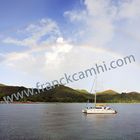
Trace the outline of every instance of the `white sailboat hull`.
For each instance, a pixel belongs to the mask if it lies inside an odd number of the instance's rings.
[[[94,108],[92,109],[83,109],[82,111],[83,113],[92,114],[116,114],[117,113],[116,110],[110,109],[106,109],[102,108],[104,109],[98,109]]]
[[[114,110],[101,110],[93,109],[89,109],[85,112],[88,114],[116,114],[116,111]]]

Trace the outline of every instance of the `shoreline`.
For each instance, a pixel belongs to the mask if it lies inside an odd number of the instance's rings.
[[[83,103],[84,104],[84,103],[87,104],[87,102],[13,102],[13,103],[8,103],[8,104],[60,104],[63,103],[63,104],[65,103],[65,104],[72,104],[72,103]],[[134,102],[134,103],[118,102],[118,103],[97,103],[97,104],[140,104],[140,102]],[[0,104],[7,104],[7,103],[2,103],[0,102]],[[89,103],[89,104],[92,104],[92,103]],[[93,103],[94,104],[94,103]]]

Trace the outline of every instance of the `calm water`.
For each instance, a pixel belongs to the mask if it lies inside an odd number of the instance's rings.
[[[140,140],[140,104],[111,104],[118,112],[118,114],[98,115],[92,114],[86,115],[81,113],[81,109],[86,105],[82,103],[56,103],[58,104],[52,103],[54,104],[18,104],[8,105],[0,104],[0,140]]]

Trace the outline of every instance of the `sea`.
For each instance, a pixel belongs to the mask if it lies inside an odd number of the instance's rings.
[[[108,104],[108,105],[114,108],[119,113],[115,114],[86,114],[82,113],[82,109],[86,106],[86,103],[35,103],[33,104],[0,104],[0,140],[140,140],[140,104],[122,104],[124,103]]]

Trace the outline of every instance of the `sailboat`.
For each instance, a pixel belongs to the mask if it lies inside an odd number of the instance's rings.
[[[98,105],[96,102],[96,95],[97,91],[95,89],[95,93],[94,106],[92,107],[93,106],[87,107],[81,111],[84,113],[89,114],[116,114],[117,112],[117,111],[110,107],[106,105]],[[95,79],[95,83],[94,81],[93,85],[91,89],[91,93],[90,91],[91,94],[94,85],[96,85],[96,77]]]

